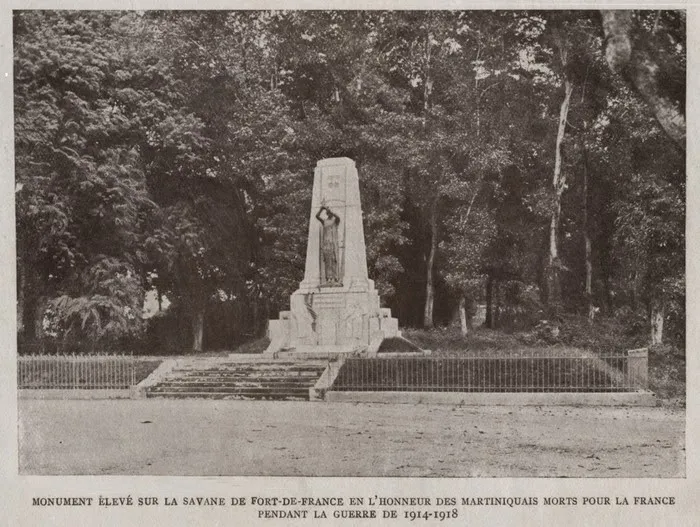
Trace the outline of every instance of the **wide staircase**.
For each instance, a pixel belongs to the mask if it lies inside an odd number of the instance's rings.
[[[327,366],[327,361],[246,360],[211,359],[181,361],[158,382],[146,390],[146,397],[232,399],[257,400],[309,400],[309,390],[317,381]]]

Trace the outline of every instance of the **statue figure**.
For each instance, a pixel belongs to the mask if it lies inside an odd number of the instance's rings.
[[[315,217],[322,223],[321,250],[322,260],[325,272],[325,280],[322,284],[329,285],[340,285],[338,267],[339,254],[338,233],[338,226],[341,219],[323,204]]]

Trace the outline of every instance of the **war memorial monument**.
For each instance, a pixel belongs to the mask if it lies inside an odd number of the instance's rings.
[[[358,175],[354,161],[348,158],[332,158],[319,161],[315,170],[310,214],[304,279],[290,298],[290,310],[280,312],[278,320],[269,321],[269,345],[265,354],[315,355],[320,354],[375,353],[384,339],[400,336],[397,319],[391,317],[390,309],[380,307],[380,298],[372,280],[368,278],[365,241],[364,237]]]

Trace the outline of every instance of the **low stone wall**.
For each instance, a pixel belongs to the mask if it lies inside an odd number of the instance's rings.
[[[337,360],[329,363],[323,373],[314,386],[309,389],[309,401],[322,401],[326,396],[337,376],[341,368],[345,361],[342,357]]]
[[[475,406],[625,406],[656,406],[656,397],[651,391],[641,390],[636,392],[540,393],[517,393],[451,392],[400,392],[378,391],[354,392],[326,391],[325,396],[325,402],[351,402],[405,404],[441,404]]]

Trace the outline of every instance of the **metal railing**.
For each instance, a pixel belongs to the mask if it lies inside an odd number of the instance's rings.
[[[426,357],[348,358],[342,366],[330,390],[335,391],[414,391],[437,392],[628,392],[647,388],[647,360],[646,351],[624,355],[613,355],[573,357],[518,356],[490,357],[438,358]]]
[[[26,355],[18,357],[18,389],[72,389],[76,390],[103,389],[128,389],[136,384],[136,370],[134,358],[130,355],[96,355]]]

